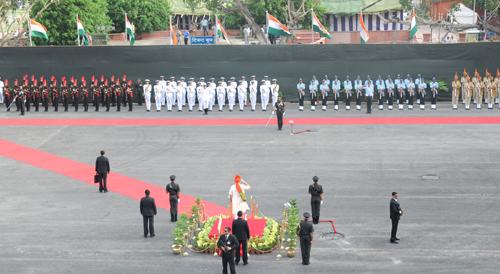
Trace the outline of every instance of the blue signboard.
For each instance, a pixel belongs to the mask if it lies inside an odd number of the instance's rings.
[[[202,45],[211,44],[215,44],[215,40],[214,36],[191,36],[191,44],[194,45]]]

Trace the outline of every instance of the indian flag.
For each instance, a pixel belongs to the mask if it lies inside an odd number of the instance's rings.
[[[267,14],[267,33],[270,34],[277,36],[288,36],[292,35],[288,28],[284,25],[276,18],[268,13]]]
[[[414,38],[418,30],[417,28],[416,17],[415,10],[413,10],[412,13],[411,17],[410,34],[410,40]]]
[[[125,15],[125,28],[126,36],[127,34],[129,41],[130,39],[130,44],[131,46],[134,45],[135,41],[135,27],[128,19],[127,15]]]
[[[222,38],[224,40],[229,44],[230,44],[230,40],[229,42],[228,36],[223,26],[218,18],[216,16],[216,30],[217,38]]]
[[[314,32],[318,32],[320,35],[320,37],[324,37],[330,39],[331,39],[331,35],[328,31],[322,24],[315,14],[316,13],[312,12],[312,28]]]
[[[35,19],[30,19],[30,33],[31,37],[37,37],[46,40],[48,40],[48,36],[46,27],[40,23],[34,20]]]
[[[360,18],[359,22],[360,28],[360,37],[361,43],[367,43],[369,39],[368,29],[366,27],[364,22],[362,13],[360,13]]]

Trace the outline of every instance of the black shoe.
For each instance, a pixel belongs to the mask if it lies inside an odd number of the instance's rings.
[[[400,239],[396,237],[395,240],[397,241],[401,240]]]
[[[248,262],[244,262],[243,265],[248,265]]]
[[[149,236],[152,238],[155,237],[155,234],[153,234]]]
[[[391,240],[390,243],[395,244],[400,244],[395,240]]]
[[[104,190],[104,193],[107,193],[108,191],[109,190]]]
[[[102,191],[104,190],[99,190],[100,193],[104,192]]]
[[[145,235],[144,234],[144,238],[147,238],[149,236]]]

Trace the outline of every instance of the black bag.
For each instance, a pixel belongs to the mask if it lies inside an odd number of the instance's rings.
[[[94,176],[94,183],[99,183],[99,179],[100,179],[98,174],[97,174],[95,175]]]

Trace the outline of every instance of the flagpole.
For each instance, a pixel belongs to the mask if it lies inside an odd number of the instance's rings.
[[[79,22],[78,17],[79,19],[78,14],[76,14],[77,27],[77,31],[78,41],[77,40],[78,46],[81,46],[80,41],[80,36],[78,26],[78,20]]]
[[[265,31],[266,31],[264,34],[266,38],[267,43],[270,44],[269,36],[268,32],[269,28],[268,17],[268,12],[266,9],[266,27]]]
[[[29,35],[30,47],[32,47],[32,37],[31,22],[31,18],[28,17],[28,21]]]
[[[127,34],[127,13],[125,13],[125,26],[124,31],[125,37],[125,41],[128,41]]]
[[[314,43],[314,33],[313,22],[314,18],[313,20],[314,12],[312,8],[311,10],[311,33],[312,43]]]
[[[170,40],[170,44],[172,47],[173,43],[172,28],[172,16],[169,16],[169,26]]]
[[[215,22],[214,37],[214,42],[215,46],[217,44],[218,34],[218,27],[219,29],[218,22],[218,17],[216,13],[215,15]]]

